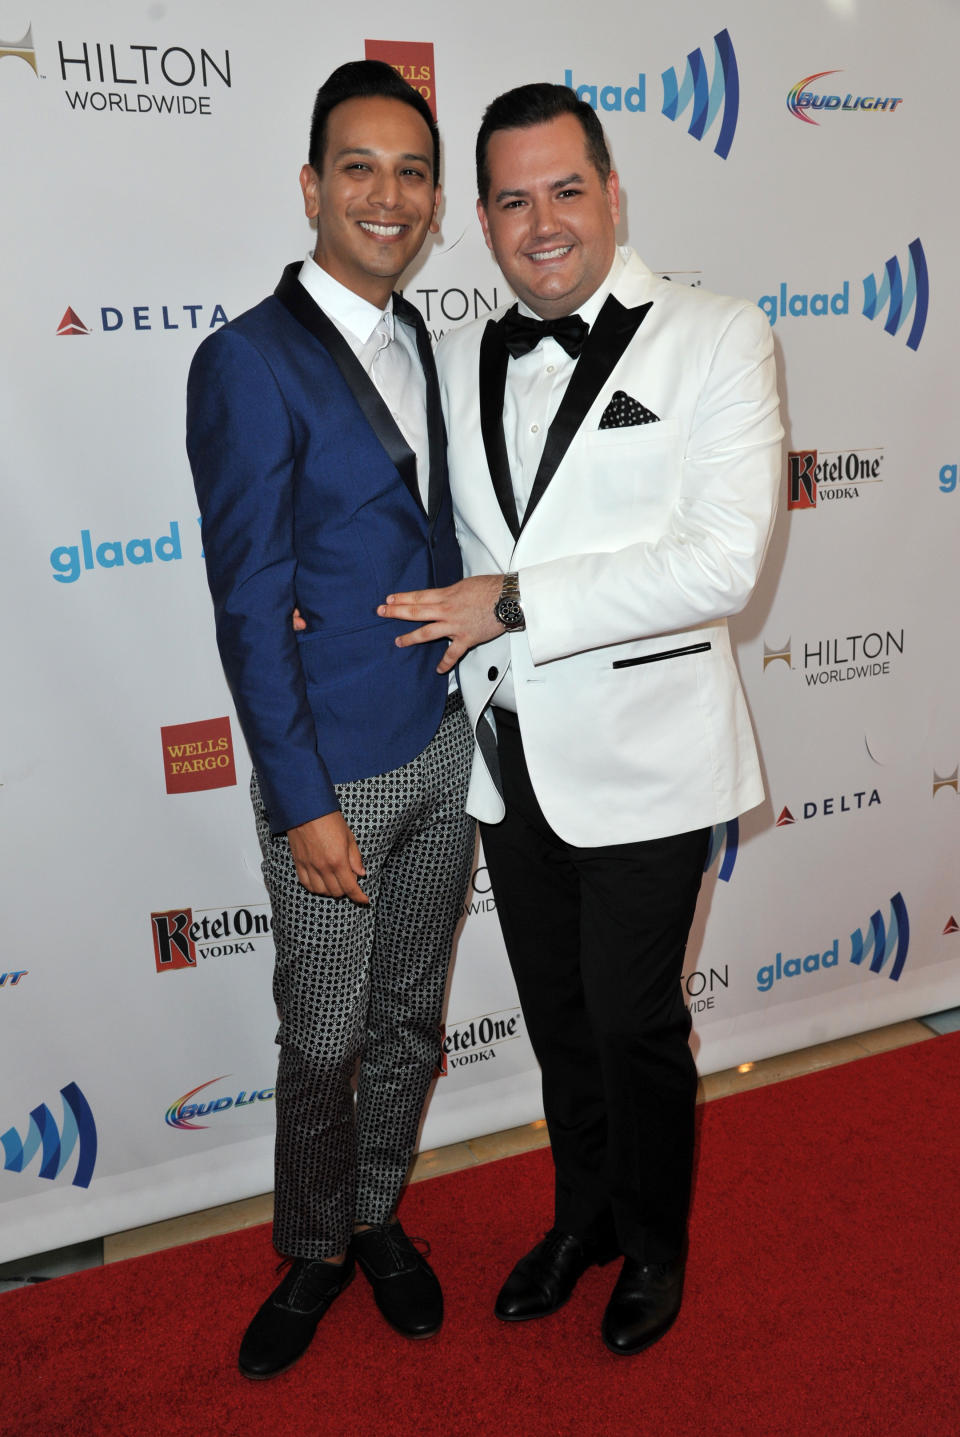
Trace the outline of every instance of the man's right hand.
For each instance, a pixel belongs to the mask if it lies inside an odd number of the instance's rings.
[[[287,830],[287,837],[299,880],[310,892],[335,898],[346,897],[360,905],[368,905],[370,900],[360,887],[356,879],[367,874],[355,839],[339,810]]]

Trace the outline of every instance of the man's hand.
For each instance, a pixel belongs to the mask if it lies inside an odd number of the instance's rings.
[[[357,883],[357,878],[367,873],[355,839],[339,810],[287,830],[287,837],[299,880],[310,892],[335,898],[346,897],[360,905],[368,905],[370,900]]]
[[[482,575],[468,578],[446,588],[391,594],[377,610],[378,616],[420,622],[423,626],[397,638],[395,644],[400,648],[447,638],[449,646],[436,671],[442,674],[450,671],[467,650],[504,632],[504,627],[495,617],[494,608],[502,589],[503,575]]]

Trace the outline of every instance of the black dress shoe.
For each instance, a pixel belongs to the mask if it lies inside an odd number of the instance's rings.
[[[258,1311],[249,1326],[240,1347],[239,1366],[242,1374],[251,1379],[265,1379],[283,1372],[301,1357],[311,1342],[319,1322],[333,1301],[349,1284],[356,1272],[350,1253],[340,1265],[318,1260],[294,1259],[280,1284]]]
[[[666,1263],[643,1264],[627,1256],[604,1314],[602,1325],[602,1337],[609,1350],[619,1355],[632,1355],[643,1351],[664,1336],[676,1319],[681,1305],[685,1264],[682,1258]]]
[[[557,1311],[569,1298],[584,1271],[599,1259],[595,1249],[557,1228],[553,1228],[529,1253],[519,1260],[500,1291],[495,1306],[495,1316],[504,1321],[522,1321],[545,1316]]]
[[[388,1323],[402,1335],[413,1338],[429,1337],[439,1330],[443,1317],[443,1298],[439,1283],[425,1256],[414,1246],[397,1220],[389,1224],[376,1226],[354,1233],[351,1246],[352,1253],[371,1285],[377,1306]]]

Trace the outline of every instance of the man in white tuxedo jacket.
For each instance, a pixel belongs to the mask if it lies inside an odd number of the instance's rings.
[[[619,1355],[640,1352],[666,1333],[681,1307],[697,1081],[679,978],[712,828],[762,801],[763,790],[753,735],[725,622],[745,605],[755,584],[773,523],[782,441],[770,325],[756,306],[660,280],[633,252],[615,247],[620,193],[597,116],[566,87],[537,83],[501,95],[487,110],[477,141],[478,211],[485,238],[520,302],[503,315],[448,333],[437,354],[450,443],[450,476],[466,579],[448,589],[391,595],[379,612],[421,624],[397,643],[450,640],[440,671],[459,663],[460,682],[477,741],[468,809],[482,821],[483,844],[509,955],[541,1072],[556,1175],[554,1227],[513,1269],[497,1300],[496,1315],[512,1322],[543,1316],[564,1304],[586,1267],[623,1253],[624,1262],[603,1318],[602,1338]]]

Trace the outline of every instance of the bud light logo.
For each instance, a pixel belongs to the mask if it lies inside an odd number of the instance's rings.
[[[63,1108],[63,1126],[58,1128],[56,1120],[46,1104],[41,1104],[30,1112],[26,1137],[22,1139],[16,1128],[12,1127],[0,1135],[4,1158],[4,1170],[19,1173],[25,1170],[39,1151],[40,1157],[39,1177],[54,1180],[62,1174],[75,1148],[79,1151],[72,1182],[75,1186],[88,1188],[92,1179],[98,1151],[97,1131],[92,1111],[83,1093],[74,1082],[59,1090]]]
[[[718,872],[719,881],[729,882],[736,862],[739,840],[739,822],[736,818],[730,821],[718,824],[713,828],[710,838],[704,872],[708,872],[722,854]]]
[[[897,335],[912,310],[913,319],[906,341],[907,347],[917,351],[925,328],[929,297],[929,284],[925,255],[921,242],[918,237],[908,245],[909,257],[905,279],[897,256],[886,261],[879,278],[869,274],[863,281],[864,296],[863,315],[871,321],[881,316],[885,309],[887,316],[883,328],[890,335]]]
[[[662,113],[674,122],[692,105],[688,134],[701,141],[719,116],[720,122],[713,153],[727,159],[735,134],[739,109],[739,75],[734,49],[728,32],[725,28],[714,37],[714,70],[712,79],[708,79],[706,62],[700,48],[687,55],[687,65],[682,82],[678,82],[676,71],[672,68],[662,72],[663,98]]]
[[[203,1129],[209,1125],[205,1123],[197,1123],[194,1119],[270,1101],[274,1098],[274,1087],[268,1087],[261,1090],[242,1090],[235,1096],[227,1095],[199,1102],[189,1101],[198,1093],[207,1087],[223,1081],[228,1075],[221,1076],[200,1085],[177,1100],[166,1110],[165,1119],[166,1124],[177,1129]]]

